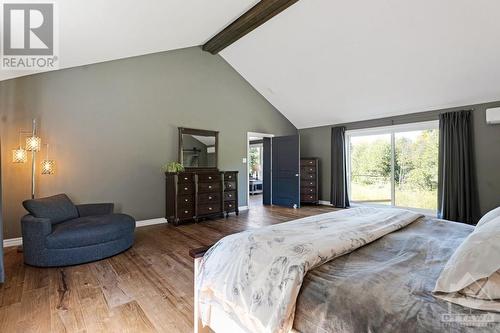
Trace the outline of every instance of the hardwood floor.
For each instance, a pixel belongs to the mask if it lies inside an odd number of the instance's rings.
[[[277,207],[265,207],[251,202],[251,209],[240,213],[239,218],[233,215],[227,219],[221,219],[179,226],[161,225],[140,228],[136,230],[136,243],[131,249],[114,257],[88,264],[61,268],[35,268],[23,264],[22,253],[18,253],[14,247],[5,250],[6,281],[0,288],[0,332],[192,332],[193,322],[193,263],[188,254],[188,249],[210,245],[226,235],[244,230],[332,211],[328,206],[307,206],[297,210]]]

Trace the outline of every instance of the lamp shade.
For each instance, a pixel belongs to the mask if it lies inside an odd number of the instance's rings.
[[[19,148],[18,149],[14,149],[12,150],[13,156],[13,163],[26,163],[27,161],[27,152],[25,149]]]
[[[31,151],[39,152],[41,149],[41,139],[40,137],[32,136],[26,138],[26,150]]]
[[[41,164],[41,174],[44,175],[53,175],[55,172],[55,161],[53,160],[43,160]]]

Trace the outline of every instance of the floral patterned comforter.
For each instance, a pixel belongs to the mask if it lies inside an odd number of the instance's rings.
[[[200,265],[197,288],[199,292],[199,304],[201,319],[205,325],[210,325],[211,306],[221,307],[246,332],[289,332],[293,324],[296,302],[304,277],[308,271],[331,260],[353,251],[417,220],[421,215],[406,210],[387,208],[376,208],[362,207],[324,214],[227,236],[214,245],[205,255]]]

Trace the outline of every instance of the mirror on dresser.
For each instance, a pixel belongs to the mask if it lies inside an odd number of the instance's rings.
[[[183,164],[185,170],[180,172],[166,172],[166,217],[169,223],[177,224],[192,221],[196,222],[206,218],[219,218],[224,216],[228,217],[230,213],[239,214],[238,202],[238,171],[220,171],[217,164],[218,150],[218,131],[179,128],[179,163]]]
[[[193,169],[217,169],[218,147],[218,132],[216,131],[185,128],[180,127],[179,130],[179,145],[178,154],[179,162],[188,170]]]

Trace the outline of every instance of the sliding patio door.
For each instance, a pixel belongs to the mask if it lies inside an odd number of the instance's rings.
[[[439,140],[438,135],[438,121],[419,123],[350,131],[346,133],[349,187],[349,194],[352,202],[357,203],[394,206],[420,209],[431,212],[437,211],[438,155]]]

